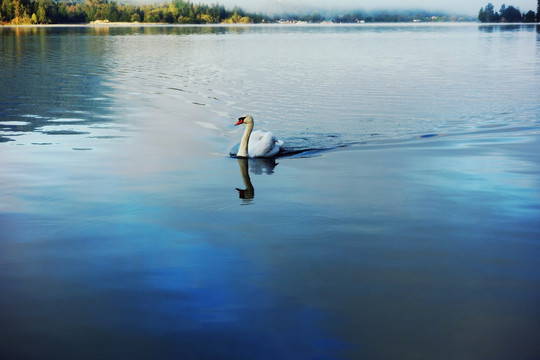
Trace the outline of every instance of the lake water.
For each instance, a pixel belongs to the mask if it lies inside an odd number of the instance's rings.
[[[533,25],[442,25],[179,27],[0,27],[0,355],[13,359],[537,359],[540,352],[540,29]],[[256,128],[273,131],[285,144],[285,156],[272,160],[236,159],[229,156],[244,130],[234,125],[238,116],[253,114]]]

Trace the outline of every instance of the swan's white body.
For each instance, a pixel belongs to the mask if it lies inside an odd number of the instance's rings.
[[[252,132],[254,124],[253,118],[248,115],[240,118],[236,125],[245,124],[245,130],[242,137],[237,155],[239,157],[248,157],[252,158],[259,157],[273,157],[278,154],[284,142],[275,138],[274,133],[257,130]]]

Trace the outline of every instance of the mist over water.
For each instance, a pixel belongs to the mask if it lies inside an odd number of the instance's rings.
[[[365,25],[347,26],[288,26],[0,27],[0,185],[0,322],[4,325],[0,342],[1,358],[35,358],[44,355],[58,359],[112,357],[168,359],[359,359],[469,358],[482,359],[534,358],[539,351],[535,335],[539,333],[540,171],[539,139],[540,83],[540,37],[536,25],[423,24]],[[255,129],[269,130],[285,142],[285,153],[276,159],[234,159],[229,154],[239,142],[243,129],[234,126],[238,117],[249,113],[255,118]]]
[[[446,11],[453,14],[470,15],[477,15],[479,9],[487,4],[487,2],[481,2],[461,0],[451,2],[439,1],[409,0],[405,2],[400,0],[388,0],[372,2],[360,2],[353,0],[342,0],[329,3],[324,1],[310,0],[294,0],[284,1],[262,0],[249,1],[247,0],[224,0],[219,3],[229,7],[239,6],[243,9],[256,12],[284,13],[309,13],[315,11],[323,12],[328,11],[332,12],[357,10],[365,12],[373,10],[382,10],[391,12],[404,9]],[[536,11],[536,2],[533,0],[516,0],[508,4],[520,9],[522,13],[532,10]],[[503,3],[493,3],[498,8]]]

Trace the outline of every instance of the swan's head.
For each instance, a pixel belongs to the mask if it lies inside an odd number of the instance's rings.
[[[243,124],[253,124],[253,119],[250,115],[246,115],[239,118],[237,124],[236,122],[235,126]]]

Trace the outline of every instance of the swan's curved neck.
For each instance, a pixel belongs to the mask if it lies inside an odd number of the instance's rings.
[[[248,148],[249,138],[251,134],[253,127],[253,123],[246,123],[245,126],[245,130],[242,137],[237,155],[239,157],[248,157]]]

